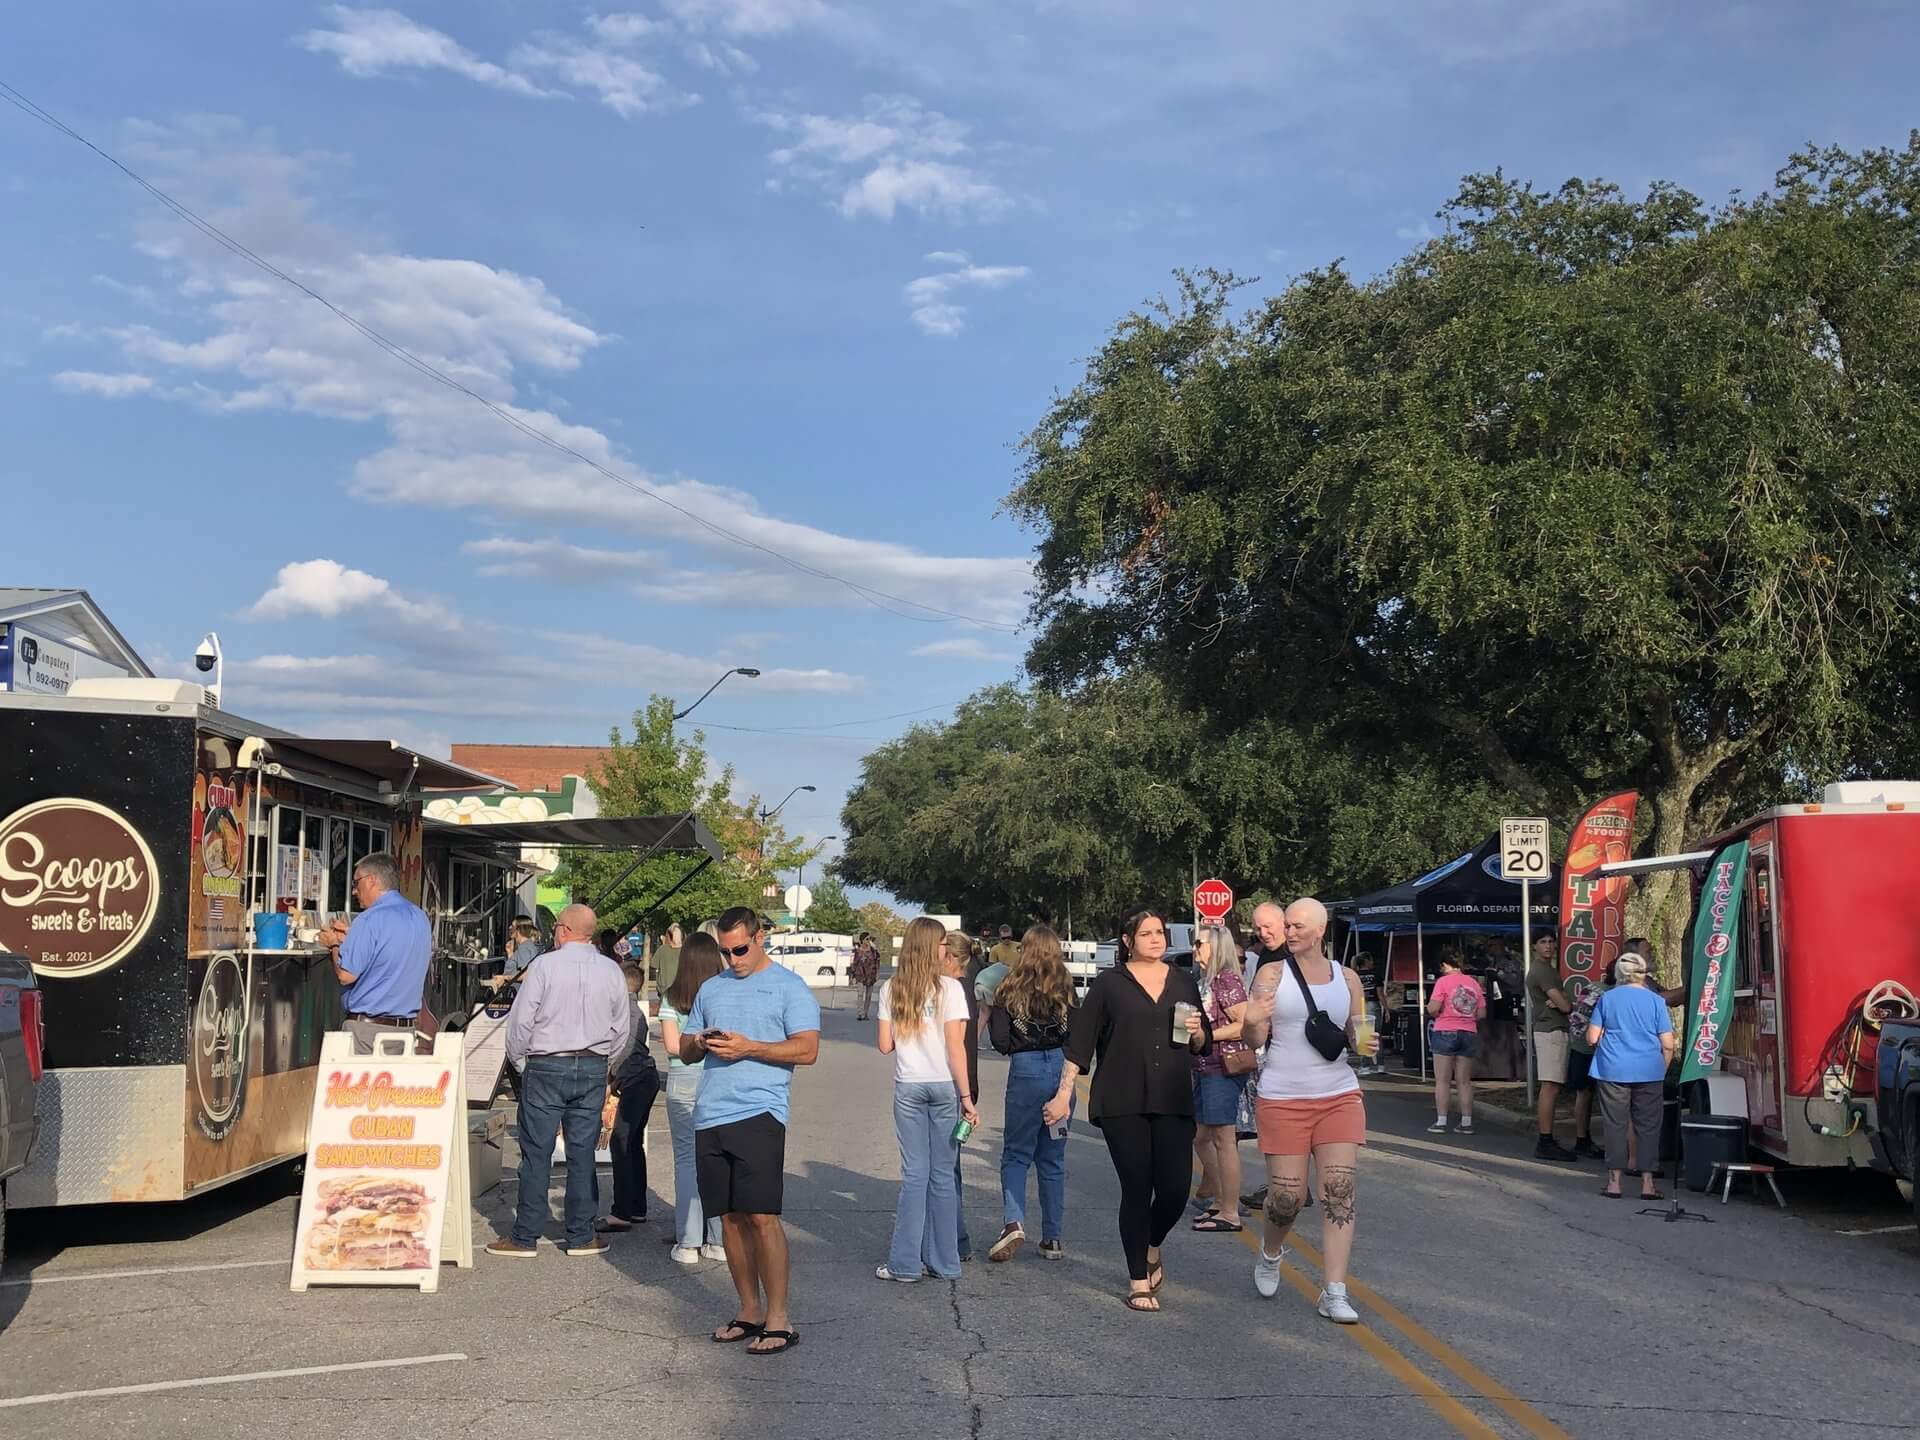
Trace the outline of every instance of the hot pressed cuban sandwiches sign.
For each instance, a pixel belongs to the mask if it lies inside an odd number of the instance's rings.
[[[459,1034],[437,1035],[432,1055],[414,1055],[412,1035],[398,1033],[376,1039],[376,1055],[354,1055],[351,1035],[329,1034],[324,1041],[309,1129],[305,1175],[293,1255],[292,1289],[303,1292],[311,1285],[410,1285],[433,1292],[444,1260],[471,1268],[471,1217],[466,1144],[464,1062]]]

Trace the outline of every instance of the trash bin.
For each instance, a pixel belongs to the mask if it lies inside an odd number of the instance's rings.
[[[1744,1163],[1748,1155],[1749,1125],[1744,1117],[1694,1115],[1681,1120],[1680,1127],[1685,1182],[1690,1189],[1700,1191],[1706,1190],[1714,1165],[1721,1163]]]

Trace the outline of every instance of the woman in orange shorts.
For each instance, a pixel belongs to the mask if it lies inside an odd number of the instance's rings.
[[[1242,1032],[1255,1045],[1272,1036],[1257,1081],[1255,1114],[1260,1150],[1267,1160],[1268,1178],[1263,1244],[1253,1272],[1257,1291],[1268,1298],[1278,1293],[1287,1236],[1305,1201],[1309,1157],[1320,1176],[1325,1283],[1316,1307],[1322,1316],[1337,1323],[1354,1324],[1359,1318],[1347,1296],[1346,1278],[1354,1237],[1356,1152],[1365,1142],[1366,1118],[1359,1082],[1344,1051],[1328,1060],[1308,1039],[1309,1002],[1347,1036],[1347,1047],[1355,1049],[1351,1019],[1366,1014],[1358,976],[1334,963],[1323,948],[1328,913],[1318,901],[1302,898],[1287,909],[1285,920],[1288,961],[1262,967],[1245,1012]]]

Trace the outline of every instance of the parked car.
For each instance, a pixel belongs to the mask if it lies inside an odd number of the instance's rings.
[[[1874,1167],[1892,1175],[1907,1190],[1915,1208],[1916,1223],[1920,1223],[1920,1137],[1920,1020],[1887,1020],[1882,1023],[1877,1062],[1877,1096],[1869,1141]]]
[[[31,965],[16,956],[0,952],[0,1263],[4,1262],[7,1181],[26,1166],[38,1134],[37,1094],[43,1067],[43,1031],[40,993]]]

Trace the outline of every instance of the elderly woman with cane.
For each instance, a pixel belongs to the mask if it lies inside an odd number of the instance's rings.
[[[1621,1199],[1623,1172],[1631,1166],[1628,1151],[1629,1128],[1633,1132],[1642,1168],[1642,1199],[1660,1200],[1650,1157],[1658,1157],[1665,1077],[1678,1044],[1666,1000],[1646,987],[1647,963],[1642,955],[1629,950],[1615,963],[1615,984],[1595,1004],[1586,1036],[1594,1049],[1590,1072],[1598,1091],[1603,1116],[1609,1174],[1603,1196]]]

